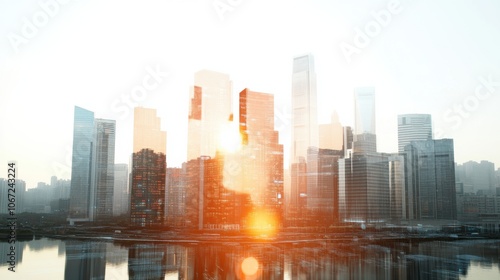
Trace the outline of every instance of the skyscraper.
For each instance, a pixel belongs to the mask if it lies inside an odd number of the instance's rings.
[[[73,219],[91,219],[90,209],[94,207],[91,204],[91,197],[93,197],[94,175],[92,171],[93,164],[92,160],[95,153],[94,132],[94,113],[75,105],[74,112],[73,140],[72,161],[71,183],[70,196],[70,203],[69,216]]]
[[[94,113],[81,107],[75,106],[73,140],[72,169],[70,195],[70,203],[69,216],[70,220],[82,220],[91,221],[103,218],[111,217],[112,213],[114,174],[115,130],[116,125],[114,120],[94,119]]]
[[[108,218],[112,217],[113,213],[114,176],[115,141],[115,135],[116,123],[114,120],[96,119],[95,122],[96,151],[95,156],[95,186],[96,190],[94,206],[95,204],[95,219]]]
[[[192,89],[189,107],[188,128],[188,137],[187,160],[196,159],[201,156],[206,156],[215,157],[216,152],[219,147],[221,135],[224,133],[225,126],[232,115],[231,105],[232,83],[227,74],[206,70],[202,70],[194,74],[194,86]]]
[[[307,205],[309,217],[308,218],[308,226],[329,226],[338,222],[338,161],[344,153],[340,150],[324,149],[319,149],[311,147],[308,152],[308,159],[307,164],[310,165],[317,166],[317,172],[307,175],[309,176],[317,176],[317,187],[307,189]]]
[[[131,195],[130,215],[132,224],[138,226],[159,226],[163,224],[165,216],[165,187],[166,165],[166,132],[161,130],[160,118],[156,116],[156,110],[152,109],[136,107],[134,110],[134,151],[132,156]]]
[[[113,191],[113,215],[117,216],[128,213],[129,207],[129,173],[127,164],[115,164],[114,169],[115,167],[114,193]]]
[[[389,166],[389,180],[390,202],[390,216],[393,221],[396,222],[407,219],[406,211],[407,209],[406,205],[407,201],[406,199],[405,176],[405,170],[404,166],[405,160],[404,156],[395,154],[389,156],[388,160]]]
[[[390,219],[390,201],[389,172],[388,155],[378,153],[372,154],[355,154],[350,158],[339,159],[338,163],[339,173],[339,212],[341,221],[346,222],[356,222],[360,223],[377,222],[383,222]]]
[[[355,153],[374,153],[377,151],[376,132],[375,103],[375,89],[372,87],[360,87],[355,89],[354,94],[355,116],[354,140],[353,147]]]
[[[408,172],[406,181],[408,184],[410,207],[408,214],[410,219],[456,219],[456,201],[454,151],[453,143],[453,139],[443,139],[439,140],[414,141],[409,145],[405,146],[406,162]]]
[[[431,115],[427,114],[403,114],[398,116],[398,152],[403,152],[405,146],[411,143],[411,141],[415,141],[432,140],[432,128]]]
[[[250,193],[254,207],[263,215],[268,215],[272,217],[275,223],[274,226],[278,226],[282,223],[284,207],[283,204],[284,197],[283,160],[283,145],[279,144],[279,137],[278,133],[274,128],[274,96],[270,94],[252,91],[245,89],[239,94],[239,117],[240,131],[243,141],[243,149],[252,152],[247,155],[244,154],[242,159],[244,178],[249,178],[248,183],[244,187],[247,193]]]
[[[316,84],[316,75],[314,69],[314,60],[311,54],[295,57],[293,63],[292,86],[292,144],[291,163],[299,163],[299,158],[307,159],[307,149],[310,147],[318,147],[317,101]]]
[[[186,173],[184,168],[167,168],[166,185],[166,208],[167,224],[174,226],[184,226],[185,216],[185,177]]]

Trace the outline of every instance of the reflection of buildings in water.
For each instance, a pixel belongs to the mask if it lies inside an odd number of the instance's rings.
[[[183,260],[185,255],[184,250],[182,247],[174,245],[156,244],[136,244],[129,247],[128,260],[129,279],[164,279],[166,275],[172,276],[177,274],[181,280],[185,278],[182,268]]]
[[[2,242],[4,241],[3,239],[1,243],[0,241],[0,266],[8,266],[10,265],[6,262],[10,260],[10,256],[6,255],[11,252],[10,249],[11,245],[15,247],[14,253],[15,251],[15,259],[16,265],[21,263],[23,258],[23,252],[27,246],[28,242],[17,242],[14,244],[10,244],[7,242]]]
[[[104,279],[106,264],[106,243],[98,242],[66,241],[66,248],[65,279],[69,280],[82,279]]]
[[[119,245],[115,245],[111,243],[106,243],[106,262],[107,264],[111,264],[115,266],[125,263],[127,263],[128,257],[128,248]]]
[[[58,240],[56,240],[43,238],[38,241],[40,242],[27,242],[25,243],[28,247],[30,250],[37,251],[41,251],[47,249],[53,248],[60,247],[62,242]]]
[[[166,276],[173,276],[179,279],[243,279],[242,264],[246,258],[253,257],[258,261],[258,271],[251,279],[414,279],[419,277],[423,279],[458,279],[460,275],[466,275],[472,260],[488,264],[499,262],[498,252],[489,251],[484,248],[498,248],[498,243],[483,246],[438,242],[430,242],[417,244],[391,243],[386,246],[362,244],[302,244],[277,246],[268,244],[260,244],[244,245],[230,242],[219,245],[177,246],[167,245],[135,245],[129,249],[129,274],[131,279],[162,279]]]
[[[250,275],[250,279],[282,279],[284,272],[284,254],[281,248],[268,244],[258,244],[241,246],[239,243],[229,243],[218,246],[201,246],[189,248],[187,256],[186,269],[188,274],[186,279],[245,279],[242,268],[243,261],[248,258],[253,257],[258,263],[257,273]]]

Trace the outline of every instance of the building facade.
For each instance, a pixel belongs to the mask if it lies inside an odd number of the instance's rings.
[[[400,153],[404,152],[404,147],[409,144],[413,141],[423,141],[432,139],[432,122],[430,114],[403,114],[398,116],[398,152]]]
[[[166,132],[161,130],[161,122],[154,109],[136,107],[134,111],[134,138],[133,142],[134,150],[132,158],[130,206],[130,214],[131,224],[135,226],[147,227],[154,226],[163,226],[165,218],[165,188],[166,166]]]
[[[457,218],[454,152],[453,139],[442,139],[440,140],[414,141],[409,145],[405,146],[406,166],[406,181],[408,192],[409,207],[408,212],[408,219],[447,219],[454,220]]]
[[[115,129],[116,125],[114,120],[94,119],[94,113],[75,105],[74,114],[73,145],[71,183],[69,206],[69,220],[91,221],[104,219],[112,216],[114,175]]]

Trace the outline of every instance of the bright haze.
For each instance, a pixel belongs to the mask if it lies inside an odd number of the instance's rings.
[[[228,74],[233,82],[233,112],[237,113],[237,94],[245,88],[275,95],[276,128],[280,131],[280,142],[285,144],[286,161],[289,153],[292,62],[295,56],[310,53],[314,55],[317,83],[319,123],[327,123],[335,109],[343,125],[354,125],[353,91],[357,86],[374,86],[376,96],[376,127],[378,152],[397,152],[397,114],[424,113],[432,114],[435,138],[453,138],[455,142],[455,158],[457,162],[488,160],[500,166],[500,133],[498,129],[500,96],[500,16],[500,2],[495,0],[469,1],[364,0],[348,1],[180,0],[154,1],[72,1],[39,0],[35,1],[0,1],[0,145],[0,158],[5,167],[1,177],[5,177],[8,160],[15,160],[18,164],[18,178],[26,180],[28,189],[34,187],[38,181],[49,182],[52,175],[65,179],[70,179],[74,105],[93,111],[96,118],[116,119],[116,163],[128,163],[132,152],[133,106],[155,108],[167,133],[167,166],[180,166],[186,158],[186,145],[189,91],[196,71],[208,69]],[[145,79],[149,79],[149,89],[139,90]]]

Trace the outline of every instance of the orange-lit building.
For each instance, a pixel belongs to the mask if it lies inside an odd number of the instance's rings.
[[[185,208],[185,225],[189,228],[200,230],[204,229],[215,230],[239,230],[245,223],[245,219],[251,207],[250,195],[224,187],[223,175],[224,161],[222,154],[218,153],[215,158],[205,157],[201,157],[188,161],[185,166],[185,187],[186,191]]]
[[[165,188],[166,166],[166,132],[161,130],[160,125],[160,118],[156,116],[156,110],[145,108],[135,108],[134,113],[134,149],[132,157],[131,192],[131,205],[130,210],[131,224],[137,226],[158,226],[163,225],[165,217]]]
[[[258,213],[261,220],[263,215],[274,229],[282,226],[284,210],[283,165],[283,145],[279,144],[279,137],[278,132],[274,130],[274,96],[270,94],[252,91],[245,89],[240,92],[239,101],[239,120],[240,132],[242,139],[242,155],[241,160],[243,177],[243,191],[251,195],[254,211]]]

